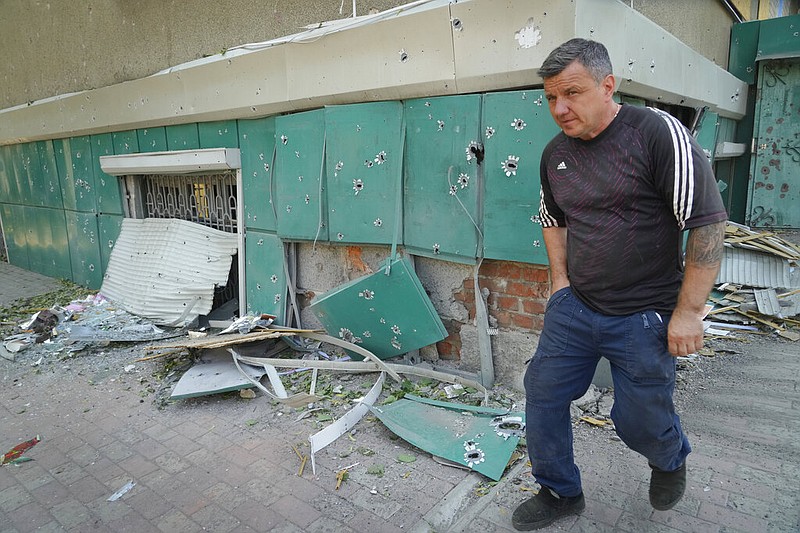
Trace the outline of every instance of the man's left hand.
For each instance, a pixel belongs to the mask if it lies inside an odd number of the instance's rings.
[[[694,313],[676,309],[669,322],[668,331],[668,349],[671,355],[676,356],[685,356],[689,354],[694,353],[701,349],[703,345],[703,330],[702,317]]]

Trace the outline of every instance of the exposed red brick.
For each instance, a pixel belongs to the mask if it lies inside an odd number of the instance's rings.
[[[522,301],[523,309],[524,313],[531,315],[538,314],[544,314],[546,306],[546,301],[539,299],[526,299]]]
[[[504,310],[515,312],[519,312],[521,306],[520,301],[524,306],[525,301],[513,296],[498,296],[496,299],[497,307]]]
[[[506,261],[486,261],[481,266],[479,274],[485,277],[490,277],[519,280],[522,270],[519,264]]]
[[[491,292],[502,293],[507,293],[507,284],[506,280],[497,278],[485,278],[480,280],[481,287],[487,289]]]
[[[506,294],[513,295],[524,298],[538,297],[538,287],[529,283],[517,282],[508,282],[506,290]]]
[[[545,267],[539,267],[531,265],[523,269],[521,273],[521,279],[525,281],[536,282],[540,282],[547,283],[549,280],[549,269]]]
[[[509,328],[513,327],[513,320],[512,313],[505,311],[497,311],[490,314],[497,320],[497,325],[502,328]]]
[[[474,279],[473,277],[469,277],[465,279],[463,283],[463,287],[466,289],[474,289]]]
[[[519,328],[526,330],[532,330],[534,327],[534,317],[526,315],[518,314],[512,314],[512,319],[513,325]]]

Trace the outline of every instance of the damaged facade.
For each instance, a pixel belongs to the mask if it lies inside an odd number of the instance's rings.
[[[389,356],[419,349],[422,359],[453,359],[487,383],[495,379],[518,385],[521,365],[533,350],[549,290],[546,256],[538,223],[538,163],[540,151],[555,132],[535,71],[551,48],[575,35],[603,41],[611,52],[621,102],[667,108],[692,128],[716,164],[731,212],[752,220],[756,207],[773,216],[772,226],[798,227],[794,219],[776,217],[800,185],[792,182],[776,201],[739,193],[752,181],[736,173],[745,163],[742,121],[756,104],[751,81],[726,71],[718,53],[712,62],[621,1],[611,0],[540,2],[474,0],[454,3],[435,0],[364,17],[335,22],[286,38],[235,48],[126,82],[10,107],[0,113],[0,216],[10,263],[97,289],[117,279],[111,258],[128,219],[183,219],[234,235],[227,275],[241,314],[272,314],[282,326],[325,327],[344,340],[381,340]],[[413,277],[397,298],[382,300],[393,275],[407,266]],[[375,314],[374,327],[348,328],[345,311],[358,302],[368,319]],[[210,151],[224,149],[237,154],[223,166],[203,166]],[[731,17],[717,4],[692,8],[718,14],[714,25],[730,27]],[[400,303],[418,299],[410,326],[390,318],[388,313],[410,314]],[[328,296],[350,281],[342,297],[350,298],[343,307]],[[790,134],[787,143],[781,169],[794,164]],[[376,285],[358,286],[358,279],[383,276]],[[778,70],[764,65],[759,80]],[[796,58],[783,77],[796,75]]]

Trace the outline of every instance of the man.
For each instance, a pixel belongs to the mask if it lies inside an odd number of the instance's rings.
[[[551,271],[551,291],[539,344],[525,375],[528,452],[541,491],[516,509],[511,520],[518,531],[544,527],[560,516],[582,512],[585,506],[579,471],[573,460],[570,403],[587,391],[600,356],[610,360],[615,399],[611,415],[621,441],[647,459],[652,470],[649,493],[651,505],[660,511],[672,508],[682,497],[686,481],[686,458],[691,449],[674,409],[675,357],[696,352],[702,345],[702,318],[706,299],[718,272],[727,217],[710,166],[701,148],[676,118],[656,109],[619,105],[612,98],[616,86],[608,53],[601,43],[574,38],[552,51],[539,70],[551,115],[562,131],[546,147],[541,158],[541,194],[540,215]],[[681,248],[683,229],[689,229],[684,265]]]

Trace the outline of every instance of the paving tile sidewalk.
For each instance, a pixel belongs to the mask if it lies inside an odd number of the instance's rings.
[[[35,368],[24,356],[13,362],[0,359],[0,447],[4,450],[39,433],[43,440],[26,454],[35,461],[0,468],[0,533],[39,531],[148,531],[404,532],[507,532],[513,507],[530,495],[531,479],[524,464],[519,462],[501,482],[492,486],[481,476],[441,465],[393,435],[374,418],[360,421],[352,439],[344,437],[318,455],[316,476],[308,468],[298,476],[299,461],[292,447],[302,447],[314,428],[312,419],[297,420],[296,412],[260,396],[254,400],[209,397],[180,401],[159,410],[148,391],[159,384],[152,374],[161,368],[161,362],[139,362],[130,373],[123,370],[139,354],[134,347],[61,360],[55,358]],[[563,519],[544,531],[774,532],[800,531],[800,428],[794,421],[800,401],[800,344],[758,337],[735,348],[743,353],[699,361],[678,396],[683,420],[694,448],[689,461],[689,488],[683,501],[671,512],[654,512],[647,502],[648,470],[644,461],[618,442],[611,431],[582,424],[575,427],[576,456],[583,473],[588,506],[582,516]],[[26,286],[16,269],[0,264],[0,286],[15,283],[24,296],[47,291],[40,279]],[[107,502],[108,496],[132,479],[137,485],[116,502]],[[336,470],[354,463],[349,479],[336,490]],[[383,478],[366,473],[366,467],[377,462],[386,466]],[[415,463],[399,463],[394,459],[403,451],[417,455]],[[373,449],[373,457],[347,451],[358,447]]]

